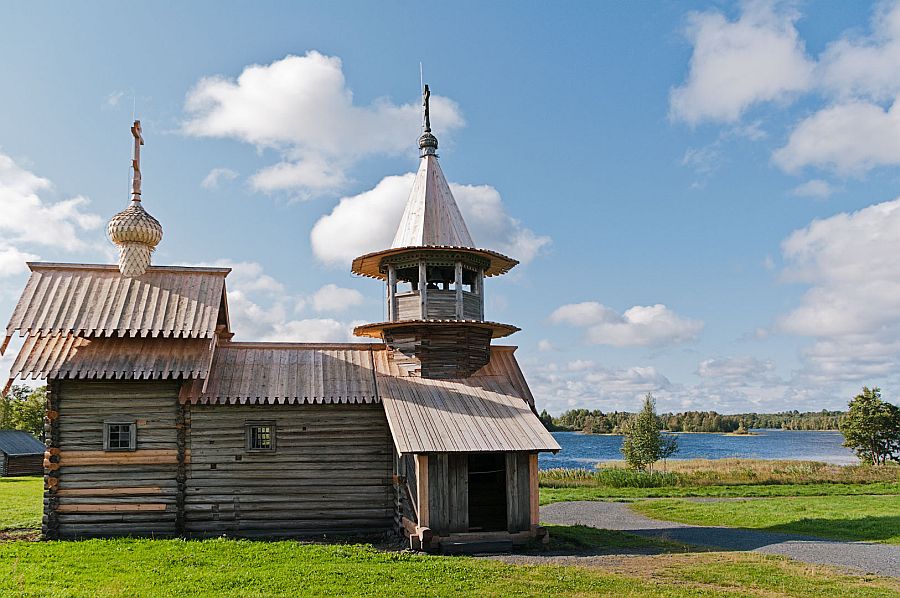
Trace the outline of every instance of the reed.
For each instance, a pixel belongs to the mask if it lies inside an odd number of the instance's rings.
[[[600,463],[594,471],[584,470],[554,469],[540,472],[540,482],[542,486],[552,488],[594,487],[624,488],[629,487],[640,488],[738,485],[791,484],[865,484],[882,482],[895,483],[900,482],[900,466],[835,465],[812,461],[741,459],[692,459],[669,461],[665,466],[665,471],[643,472],[628,469],[623,462],[612,462]]]

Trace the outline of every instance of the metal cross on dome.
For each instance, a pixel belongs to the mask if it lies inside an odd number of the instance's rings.
[[[131,129],[134,139],[134,156],[132,163],[134,174],[133,178],[132,201],[141,201],[141,182],[140,159],[140,146],[144,144],[144,140],[142,136],[142,128],[139,120],[135,120]]]

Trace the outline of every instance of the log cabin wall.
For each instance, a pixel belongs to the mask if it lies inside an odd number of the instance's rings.
[[[18,476],[39,475],[43,473],[43,469],[42,465],[44,457],[43,455],[20,455],[6,456],[5,461],[5,470],[4,472],[3,457],[0,452],[0,475],[5,476]]]
[[[327,534],[358,534],[387,532],[395,527],[396,496],[392,481],[393,449],[383,408],[380,404],[262,405],[197,404],[190,407],[190,455],[185,502],[185,531],[192,536],[230,535],[247,537],[268,536],[288,537]],[[271,452],[252,452],[247,450],[246,429],[247,422],[272,423],[275,428],[275,450]]]
[[[47,536],[64,538],[126,535],[149,536],[172,536],[177,534],[177,446],[178,382],[58,381],[51,388],[48,474],[48,491],[45,502]],[[104,451],[104,423],[110,421],[136,423],[136,451]]]
[[[0,477],[6,476],[6,457],[5,453],[0,452]]]

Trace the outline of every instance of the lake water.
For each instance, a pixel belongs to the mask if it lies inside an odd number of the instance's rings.
[[[708,459],[737,458],[811,460],[837,464],[851,464],[859,462],[853,452],[841,445],[843,438],[839,431],[823,431],[754,430],[755,435],[737,436],[718,434],[677,433],[679,449],[674,458],[681,459],[703,458]],[[572,468],[593,469],[598,462],[623,459],[621,453],[622,435],[589,435],[576,432],[554,432],[553,435],[563,450],[556,455],[541,453],[539,463],[540,469],[557,468]]]

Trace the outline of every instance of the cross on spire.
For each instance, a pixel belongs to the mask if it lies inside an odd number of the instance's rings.
[[[430,92],[429,87],[426,83],[424,86],[423,98],[424,112],[425,132],[431,132],[430,119]]]
[[[133,171],[132,196],[132,201],[141,201],[141,181],[140,158],[140,146],[144,144],[144,140],[142,136],[142,128],[139,120],[135,120],[131,130],[134,140],[134,156],[132,162]]]

